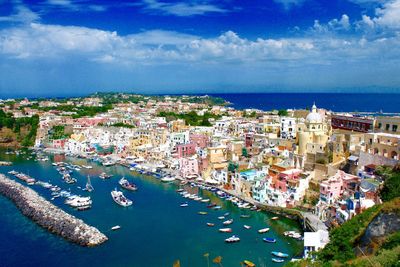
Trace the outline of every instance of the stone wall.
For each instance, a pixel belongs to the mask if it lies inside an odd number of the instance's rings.
[[[16,206],[20,209],[21,213],[28,217],[42,227],[46,229],[50,232],[59,235],[67,240],[78,244],[82,246],[98,246],[109,239],[97,229],[94,227],[88,225],[81,220],[65,212],[48,201],[46,200],[33,190],[14,181],[1,174],[0,175],[0,193],[14,202]]]

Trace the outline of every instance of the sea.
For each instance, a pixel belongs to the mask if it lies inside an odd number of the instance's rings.
[[[295,109],[310,109],[315,102],[317,107],[338,112],[356,112],[379,113],[400,113],[400,94],[386,93],[299,93],[227,93],[225,94],[208,94],[212,96],[220,97],[232,103],[231,106],[237,109],[243,109],[252,108],[264,110]]]
[[[38,180],[49,182],[75,194],[92,197],[93,205],[90,210],[77,211],[65,205],[62,197],[52,200],[50,191],[36,184],[30,187],[60,208],[94,226],[108,236],[109,240],[100,246],[89,248],[76,245],[46,231],[21,214],[12,202],[0,195],[0,267],[27,266],[55,266],[59,267],[82,266],[134,266],[167,267],[179,260],[180,266],[195,267],[218,266],[212,262],[218,256],[222,257],[222,266],[241,266],[242,260],[250,260],[258,266],[280,266],[284,264],[271,262],[271,251],[279,251],[289,254],[289,258],[300,256],[302,252],[302,242],[283,235],[284,231],[292,230],[301,231],[300,223],[282,217],[278,220],[271,220],[274,214],[240,209],[232,203],[217,197],[214,193],[194,187],[186,186],[186,190],[204,197],[221,206],[222,210],[213,210],[206,207],[207,204],[186,199],[176,192],[178,186],[173,183],[167,184],[154,177],[131,173],[127,167],[118,166],[105,167],[96,162],[60,155],[51,155],[50,160],[46,162],[30,159],[30,154],[10,154],[0,151],[0,160],[13,161],[13,166],[0,166],[0,172],[13,179],[7,172],[13,169],[28,174]],[[111,190],[119,187],[118,180],[124,176],[140,188],[135,192],[124,191],[125,195],[134,202],[132,206],[125,208],[115,204],[110,195]],[[51,163],[56,160],[82,165],[90,165],[94,168],[73,172],[72,176],[79,181],[75,184],[69,185],[63,182],[61,176]],[[222,221],[216,218],[228,212],[227,219],[233,218],[234,222],[229,226],[234,230],[231,234],[219,233],[218,229],[224,227]],[[95,189],[90,193],[79,189],[85,186],[88,174]],[[239,243],[228,244],[223,241],[234,234],[241,238]],[[102,180],[98,176],[102,171],[114,175],[109,180]],[[262,237],[276,238],[277,243],[264,243]],[[265,234],[259,234],[257,230],[267,227],[271,230]],[[120,225],[122,229],[111,232],[111,226]],[[185,208],[179,206],[185,201],[189,201],[189,206]],[[215,223],[215,227],[207,227],[206,222]],[[207,211],[208,215],[198,215],[199,211]],[[248,214],[251,218],[241,218],[241,214]],[[252,227],[249,231],[242,226],[246,224]]]

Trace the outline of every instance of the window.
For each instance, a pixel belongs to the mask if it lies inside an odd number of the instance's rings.
[[[379,129],[382,128],[382,123],[378,123],[378,127]]]
[[[395,132],[397,131],[398,127],[398,125],[392,125],[392,131]]]
[[[390,127],[390,124],[386,124],[386,131],[389,131]]]

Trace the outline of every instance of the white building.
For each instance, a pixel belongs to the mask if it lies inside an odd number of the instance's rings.
[[[324,230],[319,230],[316,232],[305,232],[304,235],[304,258],[310,257],[310,253],[317,251],[318,251],[326,246],[325,245],[329,242],[329,232]]]
[[[280,117],[280,137],[283,138],[288,139],[292,139],[296,138],[296,118],[288,117]]]

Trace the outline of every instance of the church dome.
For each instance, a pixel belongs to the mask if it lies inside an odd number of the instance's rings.
[[[315,102],[312,108],[312,111],[308,114],[306,118],[306,122],[311,123],[320,123],[322,122],[322,118],[320,114],[317,112],[317,108],[315,104]]]

